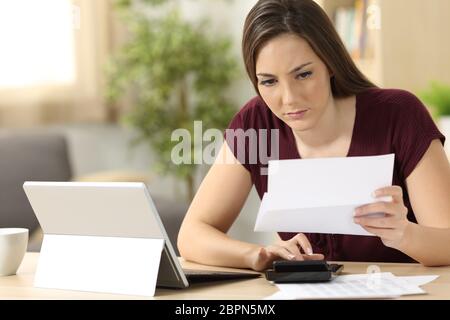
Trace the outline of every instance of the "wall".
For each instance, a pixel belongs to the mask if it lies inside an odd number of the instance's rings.
[[[447,34],[450,30],[450,0],[430,0],[426,1],[420,0],[383,0],[381,4],[382,8],[382,16],[383,74],[385,87],[399,87],[417,92],[428,86],[431,80],[436,80],[450,84],[450,38]]]

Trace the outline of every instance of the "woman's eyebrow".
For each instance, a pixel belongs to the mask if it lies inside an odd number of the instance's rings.
[[[299,71],[305,67],[313,63],[311,62],[307,62],[309,63],[305,63],[299,66],[294,68],[294,69],[287,73],[290,74],[291,74]],[[267,73],[258,73],[257,76],[264,77],[275,77],[274,75]]]

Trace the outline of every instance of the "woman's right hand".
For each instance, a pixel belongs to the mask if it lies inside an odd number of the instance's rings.
[[[273,261],[278,260],[323,260],[324,256],[321,254],[314,254],[312,251],[312,247],[309,241],[305,235],[300,233],[289,240],[285,241],[280,241],[274,245],[259,248],[250,254],[250,261],[249,263],[252,269],[256,271],[262,271],[271,267]]]

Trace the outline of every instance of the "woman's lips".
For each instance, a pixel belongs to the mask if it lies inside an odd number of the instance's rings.
[[[292,112],[286,113],[286,116],[293,120],[299,120],[304,118],[306,113],[308,112],[308,109],[304,110],[303,110]]]

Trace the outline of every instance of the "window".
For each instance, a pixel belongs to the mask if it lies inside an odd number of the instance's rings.
[[[9,88],[26,87],[39,85],[72,84],[75,80],[74,28],[78,27],[74,20],[78,12],[69,0],[0,0],[0,87]]]

